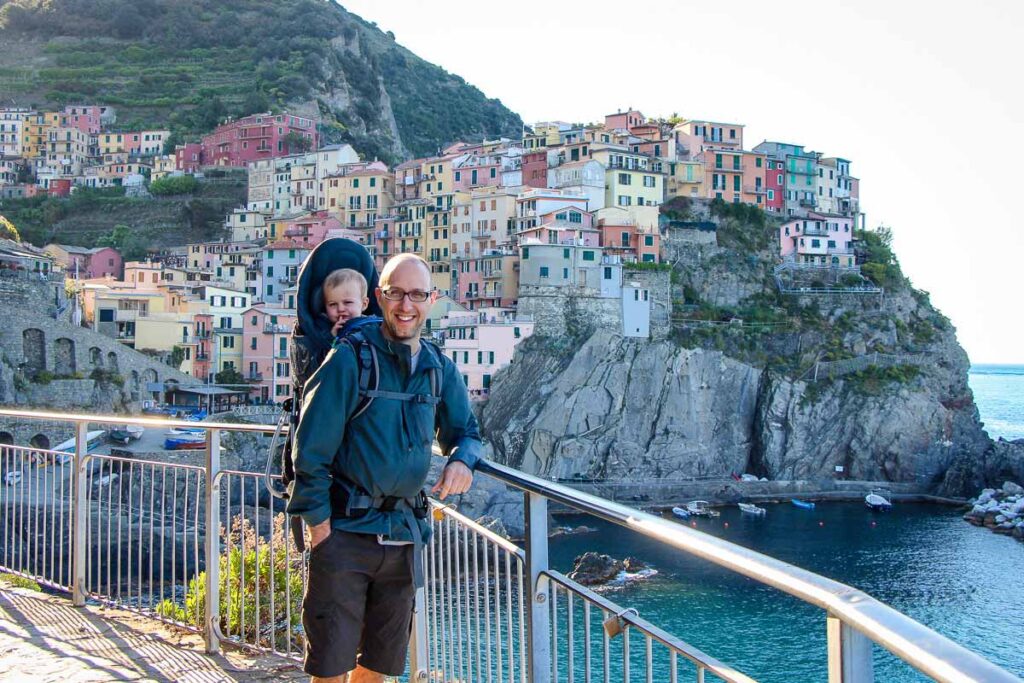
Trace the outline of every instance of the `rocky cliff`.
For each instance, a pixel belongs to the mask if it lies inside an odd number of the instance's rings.
[[[498,461],[549,477],[583,481],[626,481],[638,484],[687,479],[719,479],[745,472],[775,480],[848,479],[916,483],[922,491],[940,488],[945,494],[970,495],[977,479],[967,475],[943,482],[952,463],[967,469],[994,448],[981,425],[967,381],[969,363],[949,322],[900,276],[894,256],[877,275],[889,286],[871,296],[839,291],[827,296],[780,295],[771,275],[775,259],[772,248],[775,224],[720,213],[696,217],[717,224],[714,231],[667,227],[665,240],[674,263],[674,332],[670,341],[631,341],[601,329],[574,339],[536,336],[522,343],[511,366],[494,377],[490,399],[481,412],[481,424]]]

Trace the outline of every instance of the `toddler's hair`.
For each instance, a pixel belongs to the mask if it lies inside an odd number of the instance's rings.
[[[358,283],[361,291],[361,298],[367,298],[368,285],[364,276],[359,272],[353,269],[343,268],[332,271],[324,281],[323,288],[325,295],[329,288],[337,287],[354,281]]]

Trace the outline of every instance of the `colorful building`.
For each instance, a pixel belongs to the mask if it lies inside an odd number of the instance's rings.
[[[121,281],[124,270],[123,260],[120,253],[112,247],[103,247],[89,248],[51,243],[43,249],[54,258],[57,263],[61,265],[69,277],[77,279],[90,279],[108,277]]]
[[[278,403],[292,396],[290,357],[290,338],[296,319],[294,310],[271,307],[261,304],[245,310],[243,317],[243,377],[253,385],[250,394],[261,403]]]
[[[486,308],[473,312],[450,311],[440,324],[443,337],[443,352],[452,358],[463,377],[472,399],[481,399],[487,396],[494,375],[512,362],[515,347],[534,332],[534,325],[532,321],[517,318],[514,311],[501,308]]]
[[[310,149],[316,150],[319,145],[319,136],[316,126],[318,121],[284,112],[277,115],[268,112],[227,121],[202,138],[200,164],[204,166],[220,166],[243,167],[255,160],[285,156]]]
[[[806,217],[793,219],[780,226],[780,255],[786,260],[792,260],[798,263],[848,267],[855,266],[855,258],[852,247],[855,219],[848,216],[810,212]]]

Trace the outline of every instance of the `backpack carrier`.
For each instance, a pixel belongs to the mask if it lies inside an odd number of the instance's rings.
[[[430,403],[434,408],[440,402],[441,388],[440,373],[434,368],[429,369],[431,392],[430,396],[379,390],[379,367],[376,349],[365,338],[363,328],[370,324],[380,323],[380,308],[373,294],[378,284],[378,274],[365,247],[349,239],[335,238],[323,241],[307,257],[298,272],[297,319],[291,335],[292,396],[285,400],[269,450],[264,480],[265,486],[274,498],[288,500],[294,476],[295,433],[300,420],[304,385],[309,378],[322,363],[332,348],[346,345],[355,355],[359,366],[358,381],[359,401],[350,421],[365,412],[376,398]],[[363,274],[367,281],[370,301],[364,316],[347,322],[336,337],[331,334],[332,325],[324,312],[322,284],[329,274],[338,268],[350,268]],[[350,481],[339,479],[336,472],[331,488],[332,519],[363,516],[371,509],[390,511],[401,508],[410,510],[418,518],[426,518],[427,504],[424,493],[411,500],[388,496],[373,496]],[[302,520],[294,515],[290,520],[294,542],[300,551],[304,549]],[[283,491],[273,486],[273,464],[280,457]],[[289,426],[288,439],[281,439],[285,424]]]

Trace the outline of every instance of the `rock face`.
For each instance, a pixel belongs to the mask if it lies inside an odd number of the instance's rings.
[[[923,489],[940,480],[956,458],[973,458],[990,448],[966,384],[967,358],[954,339],[934,346],[934,361],[910,383],[894,385],[875,395],[854,392],[846,379],[833,380],[813,395],[811,385],[735,360],[718,351],[681,348],[672,342],[631,341],[600,330],[575,349],[565,348],[564,341],[532,338],[521,346],[512,365],[496,377],[480,421],[498,461],[544,476],[563,479],[653,481],[727,476],[745,471],[773,479],[834,478],[836,465],[843,465],[846,478],[921,483]]]

